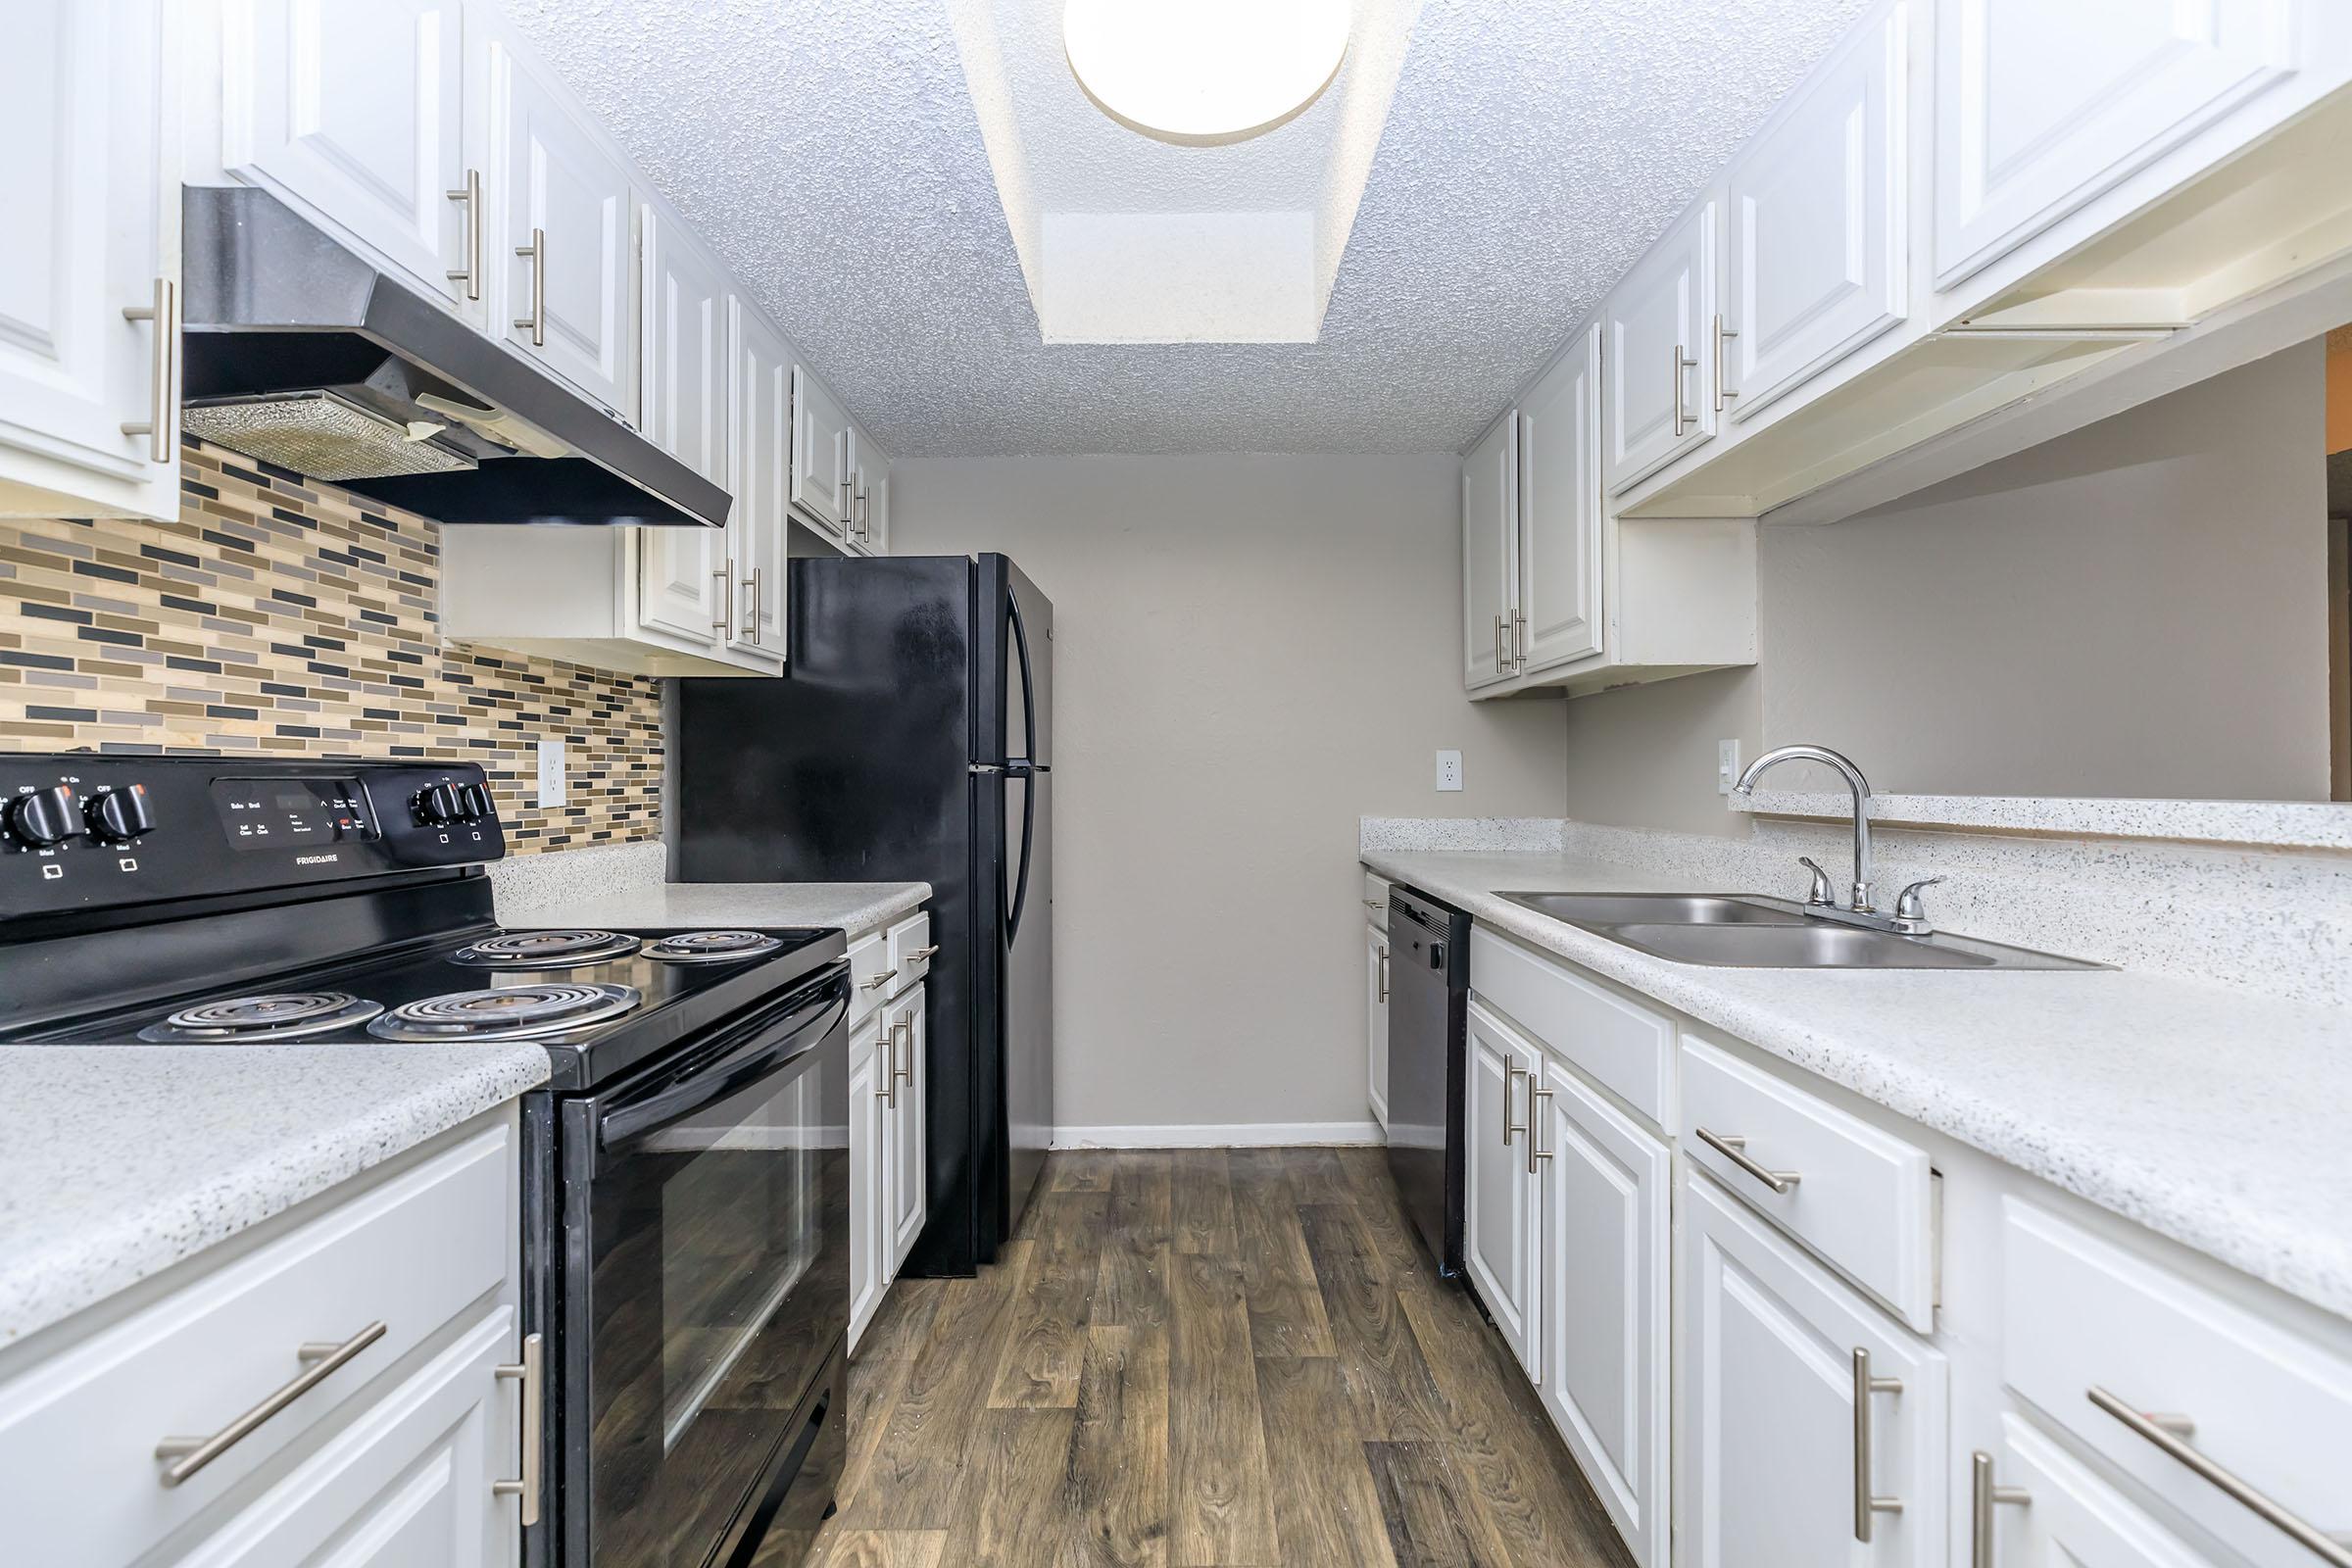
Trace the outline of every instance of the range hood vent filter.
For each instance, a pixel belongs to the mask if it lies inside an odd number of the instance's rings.
[[[323,389],[210,400],[182,405],[181,425],[207,441],[312,477],[330,482],[474,469],[475,460],[434,439],[438,426],[413,437],[411,427]]]

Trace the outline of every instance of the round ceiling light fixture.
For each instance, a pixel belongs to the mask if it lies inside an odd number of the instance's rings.
[[[1336,74],[1348,43],[1349,0],[1067,0],[1063,16],[1065,52],[1082,88],[1113,118],[1152,134],[1178,140],[1230,140],[1272,127],[1313,101]]]

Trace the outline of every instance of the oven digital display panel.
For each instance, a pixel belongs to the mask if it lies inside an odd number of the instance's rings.
[[[364,790],[355,779],[326,777],[285,777],[263,779],[214,779],[211,788],[214,804],[227,837],[237,850],[306,848],[376,839],[380,833]]]

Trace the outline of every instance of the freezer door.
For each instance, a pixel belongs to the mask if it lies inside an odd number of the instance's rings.
[[[1007,833],[1020,835],[1008,858],[1013,866],[1005,908],[1008,938],[1004,995],[1004,1069],[1008,1147],[1008,1227],[1017,1224],[1044,1164],[1053,1134],[1052,771],[1039,769],[1024,777],[1007,778],[1004,807]]]

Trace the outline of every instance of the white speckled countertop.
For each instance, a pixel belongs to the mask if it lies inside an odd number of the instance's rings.
[[[1416,853],[1366,843],[1360,857],[1368,866],[1882,1104],[2330,1311],[2352,1318],[2352,1166],[2340,1157],[2341,1129],[2352,1124],[2352,1009],[2273,1001],[2254,992],[2142,971],[2041,972],[1836,971],[1708,968],[1664,961],[1497,898],[1496,891],[1735,891],[1555,853]]]
[[[604,927],[834,927],[854,936],[878,928],[921,906],[931,896],[931,886],[923,882],[872,883],[724,883],[652,884],[593,896],[576,891],[527,897],[501,885],[496,897],[500,923],[512,927],[576,924]]]
[[[10,1344],[547,1081],[550,1061],[540,1048],[524,1044],[446,1046],[369,1044],[203,1047],[0,1046],[0,1340]]]

